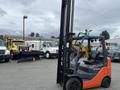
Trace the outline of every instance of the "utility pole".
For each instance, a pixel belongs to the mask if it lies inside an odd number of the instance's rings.
[[[29,18],[27,16],[23,16],[23,40],[25,40],[25,19]]]

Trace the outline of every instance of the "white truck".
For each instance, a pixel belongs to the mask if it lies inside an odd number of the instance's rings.
[[[0,62],[9,62],[10,56],[11,58],[10,51],[6,48],[5,43],[5,42],[1,40],[0,41]]]
[[[47,58],[56,57],[58,56],[58,47],[57,42],[53,41],[43,41],[39,40],[41,41],[37,40],[34,40],[30,41],[25,41],[25,43],[28,47],[29,45],[29,50],[34,51],[41,51],[42,55],[46,58],[49,59]]]

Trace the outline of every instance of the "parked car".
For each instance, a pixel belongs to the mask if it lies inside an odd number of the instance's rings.
[[[11,58],[10,51],[6,48],[5,43],[3,40],[0,40],[0,62],[9,62],[10,56]]]
[[[118,46],[111,46],[113,47],[109,49],[108,52],[109,56],[110,56],[112,61],[116,61],[120,62],[120,47]]]

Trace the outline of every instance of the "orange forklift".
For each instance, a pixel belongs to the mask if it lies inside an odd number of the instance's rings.
[[[98,36],[81,36],[75,37],[74,32],[73,34],[73,29],[74,11],[74,4],[75,0],[62,0],[61,17],[61,26],[60,30],[59,49],[58,63],[57,74],[57,84],[59,84],[63,86],[63,90],[84,90],[92,88],[101,87],[105,88],[109,88],[111,83],[111,69],[112,71],[111,59],[108,57],[107,52],[105,45],[105,41],[104,37]],[[82,49],[86,44],[88,47],[88,57],[86,58],[83,57],[83,54]],[[73,46],[72,43],[75,39],[79,44],[80,49],[76,51],[72,46]]]

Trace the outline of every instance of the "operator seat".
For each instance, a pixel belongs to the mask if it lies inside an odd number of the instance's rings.
[[[81,77],[83,79],[89,80],[93,78],[103,66],[104,64],[103,65],[104,61],[104,58],[102,53],[97,53],[97,54],[94,52],[89,53],[91,54],[89,58],[88,57],[88,61],[84,61],[85,65],[79,65],[78,72],[78,73]]]

